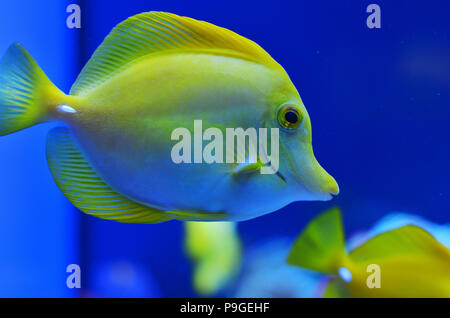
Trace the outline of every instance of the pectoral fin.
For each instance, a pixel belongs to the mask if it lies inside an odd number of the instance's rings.
[[[259,157],[254,155],[257,153],[255,146],[251,147],[248,141],[249,140],[245,140],[245,144],[244,149],[240,149],[239,147],[227,148],[227,152],[234,153],[234,162],[236,163],[231,172],[235,175],[243,175],[255,173],[260,172],[260,168],[264,166]]]
[[[252,173],[259,172],[261,167],[261,164],[257,163],[242,163],[237,165],[236,165],[233,170],[233,174],[237,175],[246,174]]]
[[[86,159],[73,140],[68,129],[61,126],[50,131],[47,141],[47,158],[50,169],[57,185],[68,199],[78,208],[86,213],[103,219],[107,219],[127,223],[156,223],[171,220],[175,216],[168,215],[163,211],[148,207],[135,202],[125,197],[114,190],[101,178]]]

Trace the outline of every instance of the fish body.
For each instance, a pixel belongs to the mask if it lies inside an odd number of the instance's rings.
[[[369,297],[384,298],[388,297],[393,298],[400,297],[404,298],[441,297],[450,298],[450,255],[429,258],[414,256],[406,256],[400,255],[387,260],[374,258],[369,261],[362,261],[356,262],[348,267],[354,278],[351,283],[345,283],[342,279],[338,279],[329,285],[325,291],[325,296],[332,297],[340,296],[353,297]],[[367,282],[372,272],[367,270],[371,268],[370,264],[376,264],[380,269],[380,287],[368,288]]]
[[[295,199],[295,191],[284,186],[284,182],[272,175],[255,175],[244,182],[237,182],[229,164],[174,164],[171,159],[171,132],[180,127],[186,127],[193,132],[193,121],[201,118],[203,130],[212,127],[261,127],[260,117],[245,116],[245,112],[260,113],[269,98],[269,88],[283,84],[282,79],[276,76],[278,72],[257,64],[222,56],[208,55],[177,54],[152,58],[143,61],[84,97],[87,108],[77,108],[77,114],[68,116],[67,122],[93,166],[102,175],[106,182],[135,200],[166,210],[199,210],[213,212],[225,211],[236,217],[247,211],[250,215],[261,212],[256,206],[254,200],[263,200],[264,208],[275,210]],[[265,200],[263,195],[270,184],[272,195]],[[217,116],[218,111],[227,109],[224,116]],[[105,112],[114,112],[111,116],[104,117]],[[271,200],[272,196],[278,197],[277,201]],[[124,90],[118,95],[114,93]]]
[[[81,73],[68,96],[61,92],[48,80],[28,53],[21,46],[13,45],[2,62],[0,81],[4,88],[0,95],[0,134],[7,134],[40,122],[52,120],[65,124],[65,128],[59,128],[49,134],[47,149],[49,165],[56,182],[66,196],[84,212],[104,218],[125,222],[158,222],[172,219],[189,220],[243,220],[269,213],[297,200],[327,200],[339,192],[336,182],[317,162],[312,152],[310,119],[299,95],[284,69],[256,44],[230,31],[205,22],[166,13],[150,12],[131,17],[117,26],[99,47]],[[276,135],[268,134],[266,146],[260,142],[257,160],[204,162],[204,148],[208,146],[208,139],[202,134],[212,128],[225,132],[229,128],[276,130]],[[174,144],[183,142],[173,136],[177,129],[193,132],[189,145],[195,144],[188,162],[173,162]],[[247,155],[223,142],[209,153],[232,151],[235,159]],[[269,146],[275,138],[279,141],[279,164],[274,168],[274,156],[269,157]],[[15,84],[14,77],[22,77],[20,85]],[[272,169],[273,173],[259,173],[265,168]],[[199,139],[201,152],[194,149]],[[26,87],[26,95],[21,92],[19,86]],[[291,123],[284,117],[289,112]],[[209,140],[218,139],[214,134]]]
[[[412,225],[408,225],[379,234],[347,253],[345,249],[344,238],[339,210],[334,208],[315,218],[306,228],[296,241],[288,258],[288,263],[323,273],[329,275],[330,280],[324,292],[324,297],[450,297],[450,250],[435,239],[431,234],[419,227]]]

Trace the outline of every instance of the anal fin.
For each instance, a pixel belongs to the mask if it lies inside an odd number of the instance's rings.
[[[104,219],[112,220],[125,223],[157,223],[170,220],[175,217],[167,214],[163,211],[146,206],[135,202],[125,197],[111,188],[97,173],[91,166],[74,142],[68,129],[63,127],[58,127],[50,131],[47,140],[47,158],[50,169],[57,185],[68,199],[79,209],[85,213],[91,215]]]
[[[202,222],[211,221],[230,221],[228,216],[227,213],[223,212],[195,212],[175,211],[167,211],[166,213],[169,215],[173,215],[175,219],[182,221],[198,221]]]

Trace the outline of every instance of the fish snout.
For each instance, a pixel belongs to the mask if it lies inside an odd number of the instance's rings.
[[[329,194],[329,199],[331,199],[339,194],[339,187],[337,183],[334,178],[330,175],[327,181],[325,183],[322,188],[322,192]]]
[[[296,166],[297,175],[298,179],[302,185],[308,189],[312,196],[311,199],[315,200],[326,201],[331,200],[335,196],[339,194],[339,187],[336,181],[318,162],[315,158],[313,154],[311,153],[306,160],[301,160],[297,162]]]
[[[317,165],[313,174],[315,176],[310,183],[306,183],[306,185],[312,192],[317,194],[320,200],[326,201],[330,200],[335,196],[339,194],[339,187],[335,179],[323,169],[317,161],[315,161]]]

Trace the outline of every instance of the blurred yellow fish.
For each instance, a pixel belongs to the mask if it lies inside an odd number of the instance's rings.
[[[154,223],[173,219],[186,220],[245,220],[275,211],[294,201],[305,200],[328,200],[339,191],[337,183],[316,161],[311,144],[311,123],[303,102],[284,69],[257,44],[229,30],[201,21],[168,13],[150,12],[131,17],[114,28],[94,54],[82,71],[68,96],[54,86],[25,49],[17,44],[11,46],[0,64],[0,135],[5,135],[46,121],[56,121],[66,125],[50,132],[47,143],[47,156],[50,169],[58,186],[71,202],[84,212],[101,218],[124,222]],[[246,159],[246,145],[233,147],[235,136],[227,137],[227,147],[219,137],[230,130],[244,138],[252,132],[259,130],[259,154]],[[269,155],[268,144],[278,146],[270,147],[277,155]],[[226,151],[227,163],[219,160]],[[184,146],[191,147],[194,142],[194,152]]]
[[[185,222],[185,248],[186,252],[194,262],[194,270],[193,281],[195,290],[200,294],[204,296],[211,295],[219,291],[228,285],[238,273],[241,265],[241,242],[236,229],[236,224],[232,222]]]
[[[411,225],[404,226],[378,235],[346,254],[342,223],[339,209],[333,208],[318,216],[308,224],[306,228],[296,241],[288,258],[288,263],[330,275],[331,279],[324,293],[324,297],[450,297],[450,250],[439,242],[430,234],[421,228]]]

